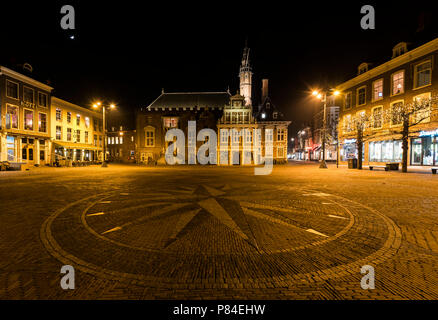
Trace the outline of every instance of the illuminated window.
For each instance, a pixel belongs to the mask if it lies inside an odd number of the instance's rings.
[[[403,121],[403,102],[396,102],[391,104],[391,126],[394,126],[401,125]]]
[[[56,140],[61,140],[62,138],[62,130],[61,126],[56,126]]]
[[[383,79],[379,79],[379,80],[374,81],[373,86],[373,99],[374,101],[379,100],[383,98]]]
[[[47,115],[44,113],[39,113],[38,131],[41,132],[45,133],[47,130]]]
[[[277,141],[284,141],[286,139],[285,134],[285,129],[283,128],[279,129],[277,129]]]
[[[78,144],[81,140],[81,131],[80,130],[76,130],[76,142],[78,142]]]
[[[416,65],[415,67],[414,82],[414,88],[417,88],[425,86],[431,84],[431,74],[432,70],[431,65],[431,61],[427,61]]]
[[[89,133],[88,131],[85,131],[84,136],[84,142],[87,143],[88,143],[88,139]]]
[[[18,129],[18,107],[10,105],[7,105],[6,122],[6,129]]]
[[[62,110],[58,108],[56,108],[56,121],[61,121],[62,119]]]
[[[402,70],[398,72],[393,74],[392,77],[392,95],[394,95],[399,94],[404,92],[404,70]]]
[[[33,130],[33,122],[34,112],[31,110],[24,109],[24,129],[27,130]]]
[[[164,120],[164,128],[177,128],[178,126],[178,118],[174,117],[166,117],[162,120]]]
[[[77,115],[76,122],[77,126],[80,126],[80,123],[81,117],[78,113]]]
[[[373,120],[373,128],[375,129],[382,128],[383,122],[383,107],[375,107],[372,112]]]
[[[430,122],[431,109],[430,106],[430,98],[431,96],[430,91],[429,93],[425,93],[414,97],[414,105],[416,110],[415,115],[415,121],[421,123],[419,122],[423,123]]]
[[[86,128],[89,128],[90,124],[90,120],[89,117],[85,117],[85,124]]]
[[[72,130],[71,128],[67,128],[67,141],[71,141],[72,139]]]

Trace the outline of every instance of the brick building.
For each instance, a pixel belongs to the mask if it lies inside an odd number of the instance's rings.
[[[360,114],[372,116],[373,121],[366,129],[367,138],[364,142],[362,158],[365,164],[381,164],[389,162],[402,162],[402,145],[400,131],[401,122],[395,116],[387,121],[383,116],[387,111],[391,112],[401,105],[430,98],[438,93],[438,38],[409,51],[409,43],[402,42],[396,45],[393,49],[392,59],[371,69],[369,63],[362,63],[359,67],[357,76],[337,86],[342,93],[343,101],[340,113],[339,138],[341,146],[340,151],[340,159],[344,162],[351,158],[358,158],[355,131],[350,125],[351,118]],[[438,116],[436,108],[430,106],[429,117],[414,127],[409,141],[409,165],[438,165],[438,159]]]
[[[134,163],[136,162],[135,149],[136,151],[136,130],[127,130],[121,126],[118,129],[114,127],[110,128],[107,133],[107,145],[108,161],[111,162]]]

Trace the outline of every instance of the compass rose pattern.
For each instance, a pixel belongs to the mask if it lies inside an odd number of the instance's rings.
[[[214,283],[218,286],[229,287],[244,282],[252,288],[274,282],[289,285],[295,281],[309,281],[340,276],[365,264],[383,260],[394,252],[398,244],[394,223],[376,212],[346,199],[341,201],[338,197],[297,187],[241,183],[211,185],[203,182],[192,186],[176,187],[170,185],[157,189],[138,186],[104,195],[91,196],[54,213],[43,225],[41,231],[42,240],[49,252],[63,263],[75,265],[81,270],[99,277],[163,286],[167,288],[189,285],[196,287]],[[374,237],[372,233],[378,233],[380,237]]]
[[[291,233],[299,236],[301,244],[324,239],[330,236],[318,230],[320,226],[312,226],[312,218],[310,213],[302,212],[297,208],[268,205],[242,200],[249,197],[242,189],[232,188],[228,185],[217,187],[205,185],[200,185],[191,190],[179,189],[168,193],[134,194],[134,201],[128,198],[112,202],[102,201],[97,203],[85,213],[85,220],[88,226],[105,238],[125,244],[129,242],[131,246],[140,249],[146,249],[173,251],[190,250],[194,253],[247,253],[247,251],[262,252],[268,251],[272,245],[266,245],[266,230],[262,227],[268,225],[281,234]],[[331,227],[340,230],[348,224],[349,216],[338,207],[337,215],[326,216],[324,220],[331,220]],[[233,238],[230,244],[236,243],[236,247],[227,246],[223,247],[219,238],[224,237]],[[179,248],[178,241],[185,241],[184,248]],[[324,217],[320,218],[316,225],[320,224]],[[116,208],[111,209],[111,202]],[[263,193],[262,190],[253,193]],[[218,244],[213,240],[217,238]],[[290,236],[285,239],[294,238]]]

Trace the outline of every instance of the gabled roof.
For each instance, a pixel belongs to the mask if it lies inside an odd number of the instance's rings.
[[[282,114],[272,102],[269,96],[268,95],[262,105],[259,106],[259,110],[255,116],[255,117],[258,122],[271,121],[285,121],[284,115]],[[264,117],[261,115],[265,115]]]
[[[228,92],[189,92],[185,93],[163,93],[154,101],[146,109],[152,110],[156,108],[162,109],[166,109],[173,108],[171,109],[188,108],[206,108],[206,107],[214,109],[218,108],[222,108],[229,103],[230,95]]]

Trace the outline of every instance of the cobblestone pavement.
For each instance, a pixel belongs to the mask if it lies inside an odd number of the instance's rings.
[[[319,299],[438,299],[438,177],[431,174],[349,170],[332,166],[323,171],[313,164],[289,164],[275,167],[270,176],[253,176],[253,168],[193,166],[167,167],[145,167],[113,165],[108,168],[40,168],[27,172],[0,172],[0,299]],[[60,286],[60,268],[66,264],[74,266],[76,274],[76,290],[63,290]],[[375,269],[375,290],[363,290],[360,285],[362,265],[372,265]]]

